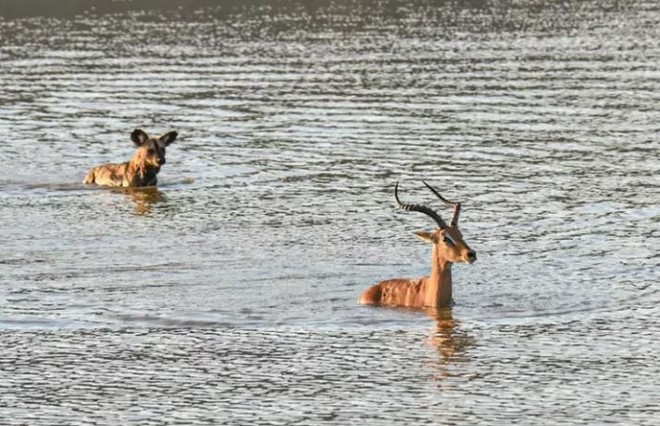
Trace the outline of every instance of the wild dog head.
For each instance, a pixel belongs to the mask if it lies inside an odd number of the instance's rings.
[[[165,155],[166,149],[177,137],[177,132],[173,131],[168,132],[160,136],[156,137],[149,136],[146,132],[141,129],[135,129],[131,134],[131,139],[138,149],[133,160],[144,166],[149,166],[159,168],[166,163]]]

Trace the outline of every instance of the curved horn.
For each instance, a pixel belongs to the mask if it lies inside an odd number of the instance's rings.
[[[461,207],[461,202],[454,202],[450,201],[445,198],[436,190],[426,182],[422,180],[425,186],[429,189],[442,201],[447,205],[453,207],[453,212],[452,217],[450,221],[451,226],[454,227],[457,225],[460,213]]]
[[[441,229],[447,228],[447,226],[443,219],[434,211],[429,208],[422,205],[403,203],[400,200],[398,196],[398,180],[395,186],[395,199],[399,208],[403,210],[410,211],[414,211],[422,213],[430,217],[435,220],[435,221]]]

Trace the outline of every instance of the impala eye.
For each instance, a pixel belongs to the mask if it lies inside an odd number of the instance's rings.
[[[450,237],[444,236],[443,239],[444,242],[449,245],[454,245],[454,241],[449,238]]]

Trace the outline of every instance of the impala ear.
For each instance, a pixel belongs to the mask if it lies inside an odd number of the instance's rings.
[[[433,244],[437,242],[437,238],[435,234],[424,231],[418,231],[414,233],[422,240],[426,242],[433,243]]]

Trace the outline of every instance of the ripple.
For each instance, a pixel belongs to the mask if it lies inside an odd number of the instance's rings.
[[[653,424],[657,413],[657,351],[658,259],[657,108],[658,5],[651,1],[598,2],[388,2],[223,2],[109,2],[8,2],[0,6],[0,64],[3,76],[0,110],[3,166],[0,170],[0,292],[1,392],[10,424],[117,423],[334,423],[405,424],[467,423],[598,423]],[[407,199],[442,209],[419,182],[424,179],[463,204],[462,231],[480,257],[476,265],[454,267],[456,305],[451,318],[430,318],[420,312],[359,307],[355,299],[362,289],[385,278],[428,274],[431,248],[418,242],[412,232],[433,226],[425,217],[395,210],[391,190],[398,179]],[[91,165],[128,160],[134,149],[128,135],[136,127],[180,132],[154,190],[122,191],[83,187],[79,182]]]

